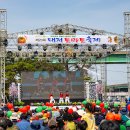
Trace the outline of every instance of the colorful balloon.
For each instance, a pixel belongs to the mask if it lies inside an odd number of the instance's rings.
[[[10,118],[11,115],[12,117],[12,111],[8,111],[7,113],[7,117]]]
[[[47,106],[42,106],[42,109],[45,110],[47,109]]]
[[[39,106],[36,110],[36,112],[42,112],[43,109],[42,106]]]
[[[21,108],[21,112],[24,113],[26,113],[28,111],[26,107],[22,107],[24,108]]]
[[[12,109],[13,108],[13,104],[11,103],[7,103],[7,105],[8,109]]]
[[[88,104],[87,103],[87,101],[85,100],[81,103],[84,105]]]
[[[101,102],[100,105],[101,108],[104,108],[104,103]]]
[[[127,108],[130,112],[130,103],[127,107]]]
[[[26,106],[27,110],[30,110],[30,106],[28,105]]]
[[[99,100],[97,100],[96,103],[96,105],[100,105],[101,101]]]
[[[73,109],[71,107],[69,110],[68,108],[68,113],[71,114],[73,113]]]

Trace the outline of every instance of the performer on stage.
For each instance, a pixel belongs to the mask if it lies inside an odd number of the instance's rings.
[[[65,98],[65,103],[70,103],[70,97],[68,91],[66,91]]]
[[[63,94],[64,93],[60,92],[59,103],[64,103]]]
[[[50,103],[55,103],[55,102],[52,92],[49,96],[50,99]]]

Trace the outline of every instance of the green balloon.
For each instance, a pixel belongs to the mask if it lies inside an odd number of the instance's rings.
[[[81,103],[84,105],[88,104],[87,103],[87,101],[85,100]]]
[[[84,106],[82,109],[81,107],[81,110],[85,110]]]
[[[52,108],[50,107],[47,108],[48,111],[52,111]]]
[[[126,127],[124,125],[120,125],[120,130],[126,130]]]
[[[116,103],[114,103],[114,107],[118,107],[118,104]]]
[[[20,106],[20,108],[23,108],[23,106]]]
[[[36,112],[42,112],[43,108],[42,110],[42,106],[38,106],[40,107],[36,108]]]
[[[99,100],[97,100],[96,103],[96,105],[100,105],[101,101]]]
[[[7,113],[7,117],[10,118],[11,115],[12,117],[12,111],[8,111]]]
[[[47,109],[47,106],[42,106],[42,109],[45,110]]]
[[[108,108],[108,104],[105,104],[104,108],[107,109]]]

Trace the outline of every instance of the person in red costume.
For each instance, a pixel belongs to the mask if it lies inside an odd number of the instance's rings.
[[[49,96],[50,99],[50,103],[55,103],[55,102],[52,92]]]
[[[64,103],[64,101],[63,96],[64,96],[62,92],[60,92],[59,103]]]
[[[70,103],[70,97],[68,91],[66,91],[65,98],[65,103]]]

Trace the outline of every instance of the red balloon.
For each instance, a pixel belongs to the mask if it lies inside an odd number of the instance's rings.
[[[52,107],[55,105],[52,103],[48,104]]]
[[[9,103],[7,103],[7,105],[8,109],[12,109],[13,108],[13,104]]]
[[[22,112],[22,108],[19,108],[19,111]]]
[[[27,110],[30,110],[30,106],[28,105],[26,106]]]
[[[101,110],[102,113],[105,113],[106,111],[105,107],[104,109],[103,107]]]
[[[48,102],[46,102],[46,106],[49,106],[51,104]]]
[[[100,107],[103,108],[104,108],[104,103],[100,103]]]
[[[26,113],[28,111],[26,107],[23,107],[21,110],[22,113]]]
[[[68,113],[71,114],[73,113],[73,109],[69,108],[71,109],[68,109]]]
[[[96,103],[94,101],[92,104],[92,107],[96,107]]]
[[[127,107],[127,108],[130,112],[130,103]]]

